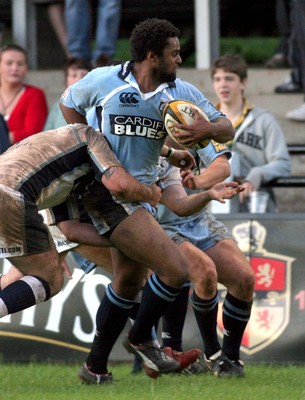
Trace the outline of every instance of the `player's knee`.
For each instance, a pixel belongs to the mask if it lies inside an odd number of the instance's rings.
[[[63,286],[64,282],[63,271],[60,264],[58,266],[49,269],[48,272],[47,276],[44,278],[48,284],[50,288],[50,297],[52,297],[59,293]]]
[[[243,268],[245,269],[241,269],[235,278],[235,284],[237,285],[238,289],[238,297],[242,300],[248,301],[252,299],[254,290],[255,282],[255,275],[252,269],[250,268]]]
[[[248,270],[247,269],[244,279],[244,285],[246,289],[247,292],[249,292],[253,293],[255,284],[255,275],[252,269]]]
[[[134,300],[143,287],[144,281],[130,284],[124,284],[124,283],[119,286],[117,292],[120,296],[130,300]]]
[[[188,281],[190,277],[190,269],[191,271],[190,263],[186,256],[181,253],[179,257],[174,258],[170,257],[168,259],[168,263],[165,265],[164,263],[162,270],[156,268],[155,271],[160,277],[163,276],[163,280],[165,278],[167,282],[170,286],[178,288],[178,287],[182,287],[184,283]]]
[[[216,267],[214,263],[211,259],[207,258],[194,258],[194,259],[191,265],[191,273],[190,277],[194,284],[201,286],[202,288],[206,288],[210,291],[215,291],[217,287],[217,272]]]
[[[128,299],[133,300],[137,295],[143,287],[146,281],[146,274],[140,272],[139,270],[139,274],[119,274],[115,276],[112,282],[112,286],[116,293],[122,297]]]
[[[172,286],[177,287],[181,287],[188,281],[190,276],[188,268],[182,268],[173,276],[171,278],[172,282]]]
[[[168,285],[175,288],[181,288],[189,279],[189,273],[187,270],[183,270],[175,269],[174,272],[170,273],[164,273],[164,271],[156,272],[162,281]]]
[[[194,284],[198,291],[199,293],[198,287],[200,287],[200,292],[203,293],[205,298],[210,298],[214,296],[217,290],[217,274],[212,269],[207,271],[207,273],[203,275],[199,275],[197,278],[194,282]]]

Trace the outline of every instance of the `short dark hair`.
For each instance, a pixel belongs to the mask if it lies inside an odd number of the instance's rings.
[[[214,61],[211,71],[211,77],[213,78],[214,74],[215,74],[217,69],[223,69],[224,71],[233,73],[238,75],[242,81],[243,80],[246,79],[248,75],[247,70],[247,64],[246,62],[240,55],[236,54],[225,54]]]
[[[91,71],[92,67],[90,61],[87,60],[82,58],[72,57],[65,62],[64,66],[64,70],[65,76],[67,76],[68,70],[68,69],[72,67],[75,69],[84,69],[90,71]]]
[[[27,64],[28,62],[28,55],[26,50],[22,47],[16,44],[9,44],[2,47],[1,46],[0,53],[0,59],[2,55],[2,54],[7,51],[17,51],[23,53],[25,57],[26,61]]]
[[[148,50],[154,52],[156,55],[161,56],[165,47],[168,45],[168,39],[175,37],[180,37],[180,30],[173,25],[170,21],[164,19],[152,18],[143,21],[136,25],[131,34],[130,39],[130,48],[131,54],[133,61],[138,62],[142,61],[146,58]]]

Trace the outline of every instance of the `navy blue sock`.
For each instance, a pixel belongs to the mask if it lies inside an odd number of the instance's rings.
[[[38,304],[47,300],[50,298],[50,288],[47,282],[40,278],[35,276],[28,275],[16,281],[9,285],[0,292],[0,317],[21,311],[36,304]]]
[[[133,305],[132,309],[130,310],[129,317],[133,320],[135,320],[140,306],[140,303],[136,302]]]
[[[103,374],[107,373],[107,366],[109,355],[115,343],[123,329],[128,319],[130,310],[133,306],[133,301],[128,300],[116,295],[110,283],[106,290],[106,292],[99,307],[96,318],[96,333],[91,348],[90,352],[87,358],[87,365],[91,372],[99,374]]]
[[[148,279],[143,289],[141,302],[135,322],[129,333],[129,338],[132,343],[137,344],[146,342],[151,340],[151,331],[153,326],[157,326],[159,320],[164,313],[179,293],[180,289],[170,287],[161,281],[156,274],[152,274]]]
[[[194,291],[191,298],[196,320],[203,340],[205,354],[208,358],[220,350],[220,345],[218,340],[217,331],[217,324],[218,302],[218,292],[214,298],[207,300],[203,300],[198,297]]]
[[[187,311],[189,295],[190,287],[190,282],[187,282],[182,288],[179,294],[171,304],[163,316],[162,321],[162,343],[163,347],[170,347],[177,351],[182,351],[182,339],[183,329]]]
[[[245,330],[251,314],[252,302],[246,302],[238,299],[229,293],[227,293],[223,306],[223,317],[224,331],[223,344],[222,348],[227,357],[232,360],[239,360],[240,348],[243,334]]]

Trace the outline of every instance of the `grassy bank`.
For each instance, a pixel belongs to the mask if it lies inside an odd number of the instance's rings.
[[[220,39],[220,54],[229,53],[237,53],[242,55],[246,60],[249,65],[263,66],[266,60],[274,54],[278,42],[278,38],[270,37],[228,37]],[[128,39],[120,39],[117,44],[117,49],[116,58],[120,60],[125,60],[130,58]],[[195,67],[195,52],[191,56],[184,60],[183,65],[185,67]],[[183,44],[185,40],[181,39],[181,43]]]

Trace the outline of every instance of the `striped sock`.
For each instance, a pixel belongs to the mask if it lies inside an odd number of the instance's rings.
[[[170,305],[170,306],[166,312],[163,316],[162,323],[162,341],[163,347],[170,347],[177,351],[182,351],[182,339],[183,329],[187,311],[189,295],[190,287],[190,282],[185,283],[181,290],[181,291],[174,301]]]
[[[224,332],[223,343],[223,351],[229,359],[234,360],[239,360],[240,349],[242,338],[251,314],[252,302],[246,302],[238,299],[229,293],[227,293],[223,306],[223,321],[224,327],[223,334]]]
[[[9,285],[4,289],[0,293],[0,317],[21,311],[36,304],[38,304],[47,300],[50,298],[50,288],[47,282],[40,278],[35,276],[25,276]]]
[[[207,300],[204,300],[198,297],[194,291],[191,297],[191,299],[196,320],[203,340],[205,355],[209,357],[214,354],[220,350],[220,346],[217,335],[217,324],[218,302],[219,298],[218,293],[211,299]]]
[[[109,284],[106,290],[106,292],[99,307],[96,318],[96,325],[97,329],[91,348],[90,352],[87,358],[87,365],[91,372],[98,374],[103,374],[107,373],[107,366],[109,355],[115,343],[123,329],[128,319],[130,311],[132,308],[134,303],[117,295],[113,289],[111,284]]]
[[[153,326],[157,326],[159,320],[164,313],[180,292],[180,289],[170,287],[161,281],[156,274],[152,274],[148,279],[143,289],[141,302],[135,322],[129,334],[129,338],[132,343],[143,343],[151,340],[151,331]]]

